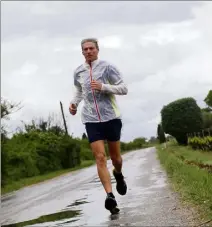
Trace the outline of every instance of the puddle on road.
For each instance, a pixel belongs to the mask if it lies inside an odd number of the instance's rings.
[[[91,182],[90,180],[87,184],[99,184],[102,188],[102,186],[99,176],[95,176],[92,180],[91,178]],[[111,177],[111,181],[112,185],[114,183],[116,183],[116,181],[113,175],[109,176]]]
[[[73,203],[67,206],[68,207],[78,206],[86,203],[90,203],[88,202],[83,199],[78,199],[80,200],[77,200]]]
[[[77,200],[71,204],[66,207],[65,209],[60,212],[55,213],[47,215],[41,216],[39,218],[27,221],[12,224],[2,225],[0,226],[5,227],[22,227],[37,224],[52,222],[56,222],[60,221],[60,226],[61,224],[65,224],[70,223],[77,221],[76,219],[72,219],[80,215],[80,210],[72,210],[68,209],[67,208],[77,206],[87,203],[90,203],[85,200],[87,198],[83,198]],[[64,219],[66,219],[66,221],[62,223],[61,222]],[[49,224],[46,226],[51,226],[51,224]],[[67,219],[71,219],[71,220],[67,220]]]
[[[118,220],[120,216],[120,213],[116,214],[110,215],[110,219],[111,221],[114,220]]]
[[[80,211],[78,210],[66,210],[68,211],[64,211],[47,215],[41,216],[39,218],[27,221],[12,224],[4,225],[0,225],[3,227],[22,227],[31,225],[44,223],[51,222],[62,221],[63,219],[67,219],[77,217],[80,213]],[[66,220],[63,224],[70,223],[75,221],[77,220]],[[46,226],[50,226],[52,225],[48,225]]]

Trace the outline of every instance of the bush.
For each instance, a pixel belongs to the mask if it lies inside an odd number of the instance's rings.
[[[4,183],[9,180],[11,181],[18,180],[22,178],[34,176],[61,169],[70,168],[80,164],[80,151],[81,149],[80,144],[75,141],[75,140],[68,136],[57,136],[53,133],[49,132],[43,132],[31,131],[28,133],[23,133],[15,134],[11,139],[6,141],[2,146],[3,150],[3,163],[2,176],[4,180],[3,184]]]
[[[8,179],[7,167],[7,163],[8,157],[7,153],[5,149],[5,144],[3,141],[1,144],[1,186],[4,186],[6,183],[7,177]]]
[[[188,141],[190,146],[194,149],[200,149],[206,151],[212,151],[212,136],[209,136],[205,137],[197,137],[189,138]]]
[[[28,142],[21,144],[20,143],[15,145],[13,141],[5,143],[4,146],[4,153],[6,153],[6,158],[4,168],[6,173],[5,180],[8,181],[17,180],[23,177],[27,177],[34,176],[40,174],[40,172],[37,166],[36,165],[36,161],[38,157],[35,147],[35,146]]]
[[[85,148],[83,150],[82,148],[81,155],[81,159],[84,160],[95,160],[94,156],[91,150],[92,149]]]
[[[196,101],[192,98],[183,98],[181,99],[180,99],[170,103],[162,108],[161,112],[162,122],[162,126],[164,130],[164,132],[171,135],[176,138],[177,142],[180,144],[187,144],[187,133],[190,133],[200,131],[202,128],[203,122],[201,110],[196,103]]]
[[[120,143],[121,148],[121,152],[129,151],[133,150],[140,149],[146,144],[146,139],[141,137],[142,138],[135,138],[134,140],[127,143],[123,142]]]

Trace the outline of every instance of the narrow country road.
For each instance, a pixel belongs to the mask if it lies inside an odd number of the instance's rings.
[[[19,190],[15,193],[1,198],[1,225],[6,226],[12,223],[24,222],[30,220],[34,220],[34,222],[27,222],[20,226],[33,226],[47,226],[51,227],[56,226],[186,226],[192,223],[190,212],[180,207],[175,193],[171,192],[166,181],[166,175],[157,159],[155,148],[146,148],[148,149],[139,150],[128,153],[123,156],[124,164],[124,173],[128,186],[128,193],[124,196],[120,196],[116,191],[114,178],[112,178],[114,193],[117,199],[120,209],[120,214],[112,216],[104,207],[105,193],[98,178],[95,165],[91,167],[67,174],[52,180]],[[112,168],[111,161],[107,161],[111,172]],[[40,216],[43,216],[43,223],[37,223],[41,220]],[[76,209],[80,213],[74,212]]]

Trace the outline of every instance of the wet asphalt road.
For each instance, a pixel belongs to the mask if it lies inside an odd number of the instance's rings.
[[[15,193],[1,198],[1,224],[4,225],[12,223],[16,223],[39,218],[41,216],[49,215],[54,213],[54,221],[37,224],[32,226],[47,226],[51,227],[56,226],[184,226],[190,224],[191,218],[189,212],[180,207],[176,194],[172,192],[166,182],[166,176],[160,165],[154,148],[146,148],[148,149],[139,150],[128,153],[123,156],[123,172],[128,185],[128,193],[124,196],[120,196],[116,191],[114,178],[111,174],[114,192],[121,212],[117,215],[112,216],[104,207],[105,193],[97,175],[96,166],[94,166],[64,175],[60,177],[29,187],[20,190]],[[79,210],[79,214],[72,218],[65,216],[65,219],[57,220],[56,213],[63,211],[65,214],[72,210]],[[111,173],[112,167],[110,159],[107,163]]]

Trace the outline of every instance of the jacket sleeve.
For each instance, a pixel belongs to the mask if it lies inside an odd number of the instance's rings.
[[[71,104],[75,104],[77,106],[79,105],[83,98],[82,92],[82,88],[80,84],[77,80],[76,76],[76,72],[74,72],[74,95],[70,103]]]
[[[107,79],[109,83],[110,84],[102,84],[102,88],[101,91],[105,93],[107,93],[119,95],[126,95],[128,93],[128,89],[126,85],[123,80],[121,73],[119,72],[117,68],[111,65],[109,65],[107,69]]]

